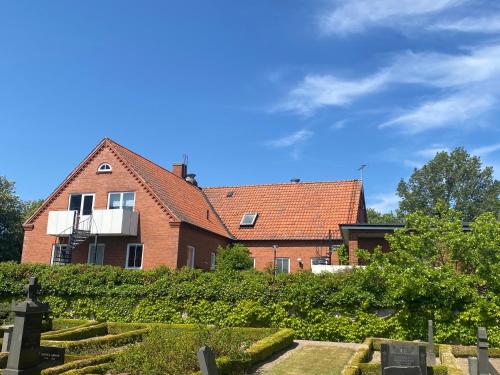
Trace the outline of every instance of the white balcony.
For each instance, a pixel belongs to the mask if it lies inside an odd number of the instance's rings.
[[[136,236],[138,227],[138,213],[130,210],[118,209],[106,209],[102,210],[94,210],[92,216],[81,216],[79,219],[79,229],[86,230],[90,230],[91,234],[104,235],[125,235]],[[61,236],[70,235],[73,231],[76,218],[76,211],[50,211],[48,219],[47,234]]]

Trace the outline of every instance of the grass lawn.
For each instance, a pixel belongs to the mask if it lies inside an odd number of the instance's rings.
[[[268,370],[263,373],[267,375],[340,375],[342,369],[355,351],[350,349],[337,347],[307,346],[298,349],[288,357],[284,359]]]

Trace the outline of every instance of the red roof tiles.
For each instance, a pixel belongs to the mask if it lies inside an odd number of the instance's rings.
[[[356,223],[362,187],[360,181],[356,180],[345,181],[277,184],[228,187],[212,187],[203,189],[215,209],[233,236],[239,240],[305,239],[327,239],[330,229],[334,238],[341,238],[338,224]],[[241,227],[240,222],[244,213],[258,212],[257,219],[253,227]],[[232,196],[228,196],[228,192],[233,192]]]

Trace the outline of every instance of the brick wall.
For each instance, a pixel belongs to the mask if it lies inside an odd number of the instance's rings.
[[[252,255],[255,259],[255,265],[257,270],[264,270],[269,264],[273,265],[274,255],[273,245],[279,245],[275,257],[288,257],[290,260],[290,271],[293,272],[300,270],[299,265],[298,258],[302,258],[303,270],[311,270],[311,258],[327,255],[328,245],[323,241],[307,241],[291,240],[287,241],[279,240],[277,241],[239,241],[249,248]],[[332,264],[339,264],[336,252],[332,258]],[[341,244],[341,241],[336,241],[336,243]]]
[[[180,268],[187,265],[188,246],[195,246],[195,268],[200,268],[206,270],[210,270],[210,254],[215,251],[219,245],[223,247],[230,243],[229,239],[212,233],[188,224],[183,222],[180,227],[179,244],[179,253],[177,266]]]
[[[50,263],[51,251],[55,238],[46,234],[48,217],[48,212],[52,210],[67,210],[70,193],[95,193],[94,204],[94,209],[107,209],[108,192],[119,191],[134,191],[136,195],[135,209],[139,214],[139,229],[138,236],[127,236],[103,237],[97,240],[101,243],[105,243],[105,264],[124,266],[125,260],[127,243],[144,243],[143,269],[148,269],[163,264],[173,268],[177,266],[177,256],[179,232],[179,228],[169,225],[170,218],[152,198],[147,191],[119,161],[113,154],[109,148],[103,148],[89,163],[66,187],[34,221],[33,230],[25,230],[22,258],[22,262]],[[87,262],[88,247],[89,241],[79,245],[74,254],[74,262]],[[106,174],[96,174],[97,169],[100,164],[105,161],[110,163],[113,169],[112,173]]]

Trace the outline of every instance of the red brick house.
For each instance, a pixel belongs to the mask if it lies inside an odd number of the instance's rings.
[[[250,248],[257,269],[263,269],[274,261],[279,271],[290,272],[300,269],[310,269],[312,262],[339,262],[334,248],[343,242],[339,224],[367,223],[362,184],[359,180],[326,182],[293,182],[281,184],[200,188],[192,175],[187,175],[187,165],[175,163],[171,172],[109,139],[105,138],[96,147],[55,190],[23,226],[25,230],[22,261],[52,264],[83,263],[106,264],[130,268],[148,269],[161,265],[176,268],[187,266],[209,270],[214,267],[216,248],[234,242],[241,242]]]

